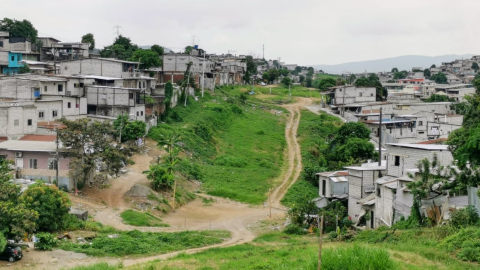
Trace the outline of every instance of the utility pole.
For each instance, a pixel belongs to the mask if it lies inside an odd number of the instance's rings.
[[[59,143],[58,128],[56,128],[56,153],[55,157],[56,163],[56,181],[57,183],[56,185],[58,188],[59,184]]]
[[[120,36],[120,29],[122,29],[124,28],[118,25],[117,25],[112,28],[117,30],[114,32],[118,38],[119,34]]]
[[[187,84],[185,90],[185,100],[184,104],[185,108],[187,104],[187,99],[188,93],[187,93],[189,86],[189,80],[190,76],[188,75],[191,73],[187,73]]]
[[[265,59],[264,54],[264,44],[263,46],[263,50],[262,59]]]
[[[122,111],[121,118],[120,132],[119,139],[119,143],[121,144],[122,133],[123,125],[123,113]]]
[[[321,260],[322,246],[323,238],[322,240],[323,234],[323,228],[324,216],[322,213],[321,219],[318,225],[320,229],[319,232],[319,244],[318,261],[318,270],[321,270]],[[318,221],[318,215],[317,217],[317,223]]]
[[[382,107],[380,108],[379,123],[379,159],[378,166],[382,166],[381,162],[382,160]]]
[[[343,104],[342,115],[344,118],[345,108],[345,99],[346,91],[346,87],[344,84],[343,99]]]

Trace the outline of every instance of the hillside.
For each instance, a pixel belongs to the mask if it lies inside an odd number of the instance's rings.
[[[434,64],[438,66],[442,62],[446,62],[464,58],[465,59],[470,58],[475,54],[468,54],[460,55],[450,54],[452,55],[433,56],[407,55],[382,59],[345,63],[333,65],[311,65],[316,69],[320,69],[327,73],[340,74],[344,72],[360,73],[365,71],[370,72],[375,72],[388,71],[395,67],[396,67],[400,70],[411,70],[412,67],[418,67],[427,68]]]

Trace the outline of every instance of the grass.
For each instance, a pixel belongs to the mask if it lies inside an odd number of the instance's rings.
[[[342,76],[334,74],[329,74],[323,73],[325,74],[319,73],[318,72],[315,76],[316,79],[320,79],[331,78],[335,79],[340,78],[342,78]]]
[[[214,97],[208,93],[197,102],[190,98],[188,107],[176,106],[166,124],[162,124],[150,130],[149,137],[159,141],[161,134],[181,133],[184,149],[188,156],[184,161],[192,164],[182,169],[182,173],[190,174],[202,182],[202,188],[207,194],[224,197],[243,202],[254,204],[260,204],[265,201],[268,189],[276,183],[272,182],[278,177],[280,172],[278,168],[283,166],[283,154],[286,144],[284,136],[285,117],[274,115],[270,110],[277,107],[263,104],[249,96],[250,101],[244,105],[239,98],[241,92],[247,90],[240,87],[216,89]]]
[[[152,215],[151,213],[145,213],[132,210],[129,209],[121,213],[120,215],[122,218],[124,223],[128,225],[138,226],[155,227],[169,227],[169,225],[161,222],[161,219]]]
[[[161,254],[181,250],[206,246],[220,243],[230,236],[230,232],[226,231],[189,231],[170,233],[160,232],[156,233],[142,232],[136,230],[130,231],[118,231],[110,229],[110,232],[100,232],[96,238],[94,238],[91,244],[87,243],[86,244],[69,242],[61,242],[59,247],[65,250],[83,253],[91,256],[100,257],[110,256],[113,257],[120,257],[129,255],[144,256],[155,254]],[[116,237],[111,237],[113,235]]]
[[[296,202],[300,200],[306,200],[308,201],[316,198],[319,196],[318,191],[318,187],[316,187],[309,182],[303,180],[299,180],[293,184],[282,199],[281,202],[284,205],[290,207]]]
[[[102,262],[104,263],[99,263],[92,265],[84,266],[80,266],[69,269],[71,270],[114,270],[123,268],[120,266],[109,265],[108,263]]]

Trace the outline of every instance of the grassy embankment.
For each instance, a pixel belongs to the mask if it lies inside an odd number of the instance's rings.
[[[187,107],[177,106],[173,111],[167,122],[152,129],[149,136],[156,140],[160,139],[161,134],[167,135],[173,133],[181,135],[185,154],[179,166],[180,171],[190,179],[199,179],[202,183],[202,190],[211,195],[225,197],[246,203],[259,204],[265,201],[268,189],[276,184],[272,182],[281,174],[279,168],[283,167],[284,149],[286,145],[284,135],[285,119],[282,115],[278,116],[271,112],[272,106],[258,103],[257,100],[248,95],[246,103],[240,98],[240,93],[249,89],[238,87],[225,87],[215,91],[214,95],[205,92],[205,98],[200,98],[198,102],[190,99]]]
[[[169,225],[164,223],[163,224],[161,219],[147,212],[147,213],[140,212],[132,210],[129,209],[121,213],[120,215],[123,220],[124,223],[128,225],[138,226],[159,227],[169,227]]]
[[[461,261],[466,259],[459,255],[469,253],[464,251],[467,247],[461,248],[461,246],[468,246],[466,238],[472,240],[479,235],[480,229],[476,227],[457,231],[453,231],[447,228],[430,228],[410,230],[397,230],[394,235],[391,230],[383,230],[367,231],[359,233],[352,242],[338,242],[325,239],[322,254],[322,269],[338,270],[359,269],[429,270],[446,269],[450,270],[479,269],[480,265],[473,262]],[[259,237],[251,243],[225,248],[216,248],[192,255],[182,254],[162,262],[156,261],[125,268],[132,269],[148,270],[155,269],[268,269],[317,269],[318,239],[315,235],[297,236],[288,235],[278,232],[265,234]],[[78,268],[77,270],[86,270],[98,268]],[[117,268],[112,265],[108,270]]]
[[[333,74],[316,74],[312,84],[314,88],[318,88],[318,86],[321,80],[324,79],[331,78],[337,80],[338,78],[342,78],[342,76]]]
[[[297,139],[301,147],[302,162],[303,168],[312,168],[312,170],[321,171],[322,169],[319,164],[327,165],[327,161],[323,159],[321,153],[326,150],[326,140],[336,132],[343,122],[336,117],[330,115],[325,113],[318,115],[306,110],[302,110],[301,115],[300,122],[297,133],[299,135]],[[310,200],[318,197],[318,182],[315,186],[310,182],[300,179],[287,191],[287,193],[281,202],[286,206],[290,206],[300,199],[305,200],[305,199]]]
[[[117,257],[121,257],[130,255],[135,256],[146,256],[156,254],[161,254],[181,250],[211,245],[220,243],[230,236],[230,232],[226,231],[190,231],[170,233],[161,232],[155,233],[135,231],[119,231],[109,227],[103,227],[96,233],[96,237],[91,242],[91,244],[87,243],[59,242],[60,249],[78,252],[93,256],[100,257],[110,256]]]

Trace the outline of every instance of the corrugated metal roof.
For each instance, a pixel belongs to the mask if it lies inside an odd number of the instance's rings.
[[[387,143],[387,145],[390,145],[398,147],[412,148],[426,150],[430,150],[434,151],[439,150],[448,150],[448,145],[444,145],[426,144],[411,144],[393,143]]]
[[[13,151],[22,151],[43,152],[51,152],[56,150],[56,143],[54,142],[36,141],[24,141],[14,140],[10,140],[8,141],[0,142],[0,149],[3,149]]]

